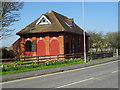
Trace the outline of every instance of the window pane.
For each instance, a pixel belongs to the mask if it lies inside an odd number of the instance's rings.
[[[28,52],[32,51],[31,41],[26,41],[26,51],[30,51]]]

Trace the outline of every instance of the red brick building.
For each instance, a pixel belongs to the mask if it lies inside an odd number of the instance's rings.
[[[73,18],[69,18],[54,11],[48,11],[48,12],[42,15],[36,20],[29,25],[27,26],[17,33],[20,37],[13,45],[14,50],[16,54],[16,56],[35,56],[52,55],[64,54],[77,53],[81,53],[84,51],[83,46],[83,30],[75,24]],[[86,51],[88,51],[88,38],[89,36],[86,32]]]

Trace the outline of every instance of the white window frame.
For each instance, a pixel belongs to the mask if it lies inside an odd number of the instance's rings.
[[[50,20],[46,17],[46,16],[42,15],[36,24],[37,25],[42,25],[47,24],[51,24]],[[39,24],[40,22],[43,18],[49,23],[43,23]]]
[[[69,25],[68,23],[64,21],[66,25],[68,25],[70,28],[75,27],[75,23],[73,21],[73,23]]]

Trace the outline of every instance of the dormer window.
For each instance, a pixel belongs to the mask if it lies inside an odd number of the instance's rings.
[[[75,23],[73,22],[70,24],[69,24],[66,22],[65,22],[70,28],[75,27]]]
[[[73,18],[69,18],[71,19],[66,19],[65,22],[66,25],[70,27],[70,28],[75,27],[75,24]]]
[[[75,27],[75,23],[73,21],[71,25],[70,23],[70,27]]]
[[[51,24],[50,20],[44,15],[42,15],[36,24],[37,25],[42,25],[47,24]]]

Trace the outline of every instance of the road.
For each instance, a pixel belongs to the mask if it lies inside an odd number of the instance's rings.
[[[2,87],[5,88],[118,88],[118,61],[114,61],[112,62],[106,63],[92,66],[79,69],[72,70],[63,72],[56,73],[40,76],[33,77],[22,79],[12,81],[4,82],[2,83]]]

